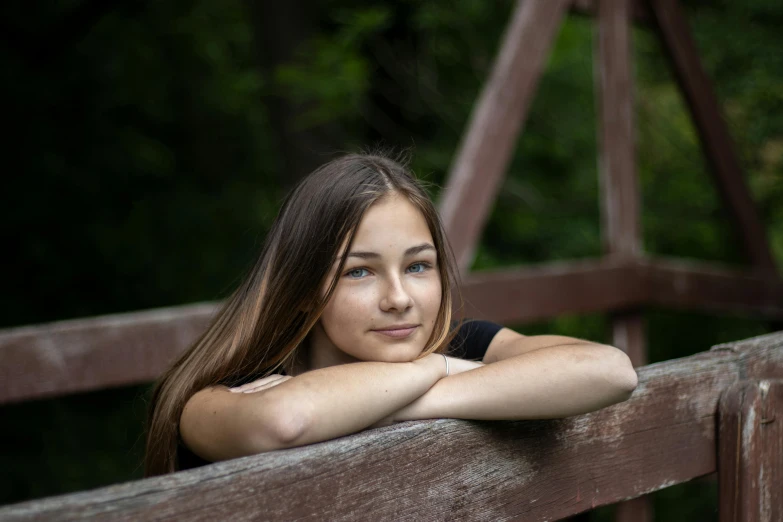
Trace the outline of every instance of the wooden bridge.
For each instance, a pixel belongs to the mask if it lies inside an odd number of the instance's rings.
[[[324,443],[218,463],[195,470],[0,508],[0,520],[150,519],[185,518],[192,520],[281,518],[348,520],[553,520],[622,501],[718,472],[721,521],[780,521],[783,514],[783,332],[719,347],[690,357],[647,366],[642,308],[649,305],[754,315],[775,320],[783,319],[783,287],[726,127],[677,0],[519,0],[489,79],[478,101],[451,172],[440,210],[465,278],[466,315],[517,324],[572,313],[605,312],[612,316],[614,344],[629,353],[639,372],[640,384],[630,401],[593,413],[561,420],[507,422],[435,421],[400,424]],[[568,262],[485,273],[468,273],[472,256],[514,148],[559,25],[569,10],[596,18],[602,212],[606,256],[597,260]],[[638,186],[634,153],[633,85],[630,40],[633,22],[654,29],[660,37],[691,111],[714,181],[732,218],[749,266],[743,271],[702,263],[650,258],[642,254]],[[194,305],[11,329],[0,333],[0,404],[146,382],[156,379],[173,357],[204,329],[216,304]],[[648,502],[624,503],[617,520],[641,522],[651,518]]]

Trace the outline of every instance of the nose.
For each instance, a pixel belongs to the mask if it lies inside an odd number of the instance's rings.
[[[380,306],[383,311],[388,312],[403,312],[409,309],[412,305],[413,301],[410,295],[406,290],[402,280],[398,277],[393,277],[387,283],[380,301]]]

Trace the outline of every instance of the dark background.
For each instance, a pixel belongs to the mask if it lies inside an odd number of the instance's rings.
[[[480,88],[485,80],[513,5],[512,1],[454,0],[240,2],[236,0],[102,1],[54,0],[50,2],[9,2],[0,6],[0,58],[4,107],[2,238],[5,253],[1,327],[220,299],[228,294],[254,258],[284,194],[303,174],[337,154],[378,145],[411,150],[415,172],[429,183],[436,199]],[[473,269],[600,256],[592,21],[572,15],[562,28],[478,253]],[[779,267],[783,264],[783,5],[779,0],[721,1],[684,1],[702,58],[723,109]],[[637,117],[637,148],[643,203],[644,248],[648,253],[745,265],[746,259],[706,169],[693,125],[653,32],[640,28],[634,32]],[[0,504],[91,488],[141,477],[142,431],[149,385],[0,407]],[[774,326],[762,320],[650,309],[646,313],[651,362],[689,355],[719,343],[769,332]],[[656,520],[717,520],[717,488],[704,479],[655,493]],[[557,333],[610,341],[607,316],[566,316],[542,324],[515,325],[522,333]],[[606,520],[612,508],[603,508],[593,518]]]

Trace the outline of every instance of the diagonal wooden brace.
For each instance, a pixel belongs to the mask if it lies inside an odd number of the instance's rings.
[[[755,207],[736,154],[735,148],[709,79],[702,65],[685,16],[677,0],[649,0],[649,5],[660,33],[661,39],[689,108],[698,131],[710,172],[725,204],[733,217],[739,237],[754,267],[758,272],[774,276],[777,272],[763,223]]]
[[[528,0],[518,2],[491,74],[472,113],[469,125],[446,182],[445,193],[440,203],[440,212],[460,270],[465,273],[471,263],[477,242],[496,197],[525,119],[553,41],[570,4],[570,0]]]

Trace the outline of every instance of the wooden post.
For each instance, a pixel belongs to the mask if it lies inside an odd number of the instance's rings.
[[[638,311],[634,310],[626,313],[616,313],[612,314],[612,337],[614,345],[626,352],[636,368],[648,364],[647,350],[645,334],[646,330],[643,315]]]
[[[632,12],[630,0],[598,0],[598,45],[596,65],[600,126],[600,142],[599,165],[602,201],[602,227],[605,250],[611,256],[630,259],[638,258],[641,251],[641,235],[639,194],[635,163],[633,83],[631,60],[631,42]],[[630,312],[612,315],[613,344],[627,353],[636,367],[647,363],[643,315],[638,309]],[[618,522],[646,522],[652,520],[652,507],[649,497],[641,497],[618,505],[616,516]]]
[[[612,255],[622,257],[637,257],[641,251],[640,239],[639,199],[635,163],[633,82],[631,62],[630,7],[627,0],[600,0],[598,18],[598,45],[596,65],[597,86],[599,106],[600,136],[599,168],[602,203],[602,227],[605,250]]]
[[[719,409],[718,460],[719,490],[719,522],[770,522],[783,520],[783,379],[765,380],[741,381],[728,388],[722,395]]]

